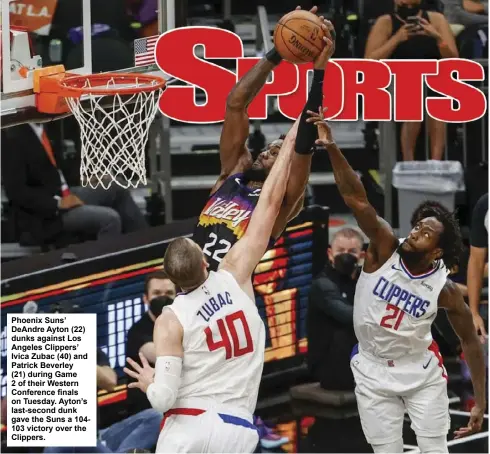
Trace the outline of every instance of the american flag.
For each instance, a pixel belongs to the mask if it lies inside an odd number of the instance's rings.
[[[152,36],[135,40],[134,45],[135,62],[135,66],[142,66],[149,65],[155,63],[155,59],[154,52],[157,41],[160,35]]]

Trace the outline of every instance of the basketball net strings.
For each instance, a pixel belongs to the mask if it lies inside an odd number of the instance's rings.
[[[75,117],[79,123],[81,132],[81,178],[83,187],[89,185],[94,188],[100,186],[107,190],[113,182],[124,188],[138,187],[140,183],[147,185],[145,158],[145,152],[150,126],[156,114],[158,107],[159,91],[133,93],[124,100],[119,94],[111,95],[113,99],[110,107],[103,107],[102,104],[107,104],[108,95],[87,94],[81,99],[67,98],[66,101]],[[118,88],[112,80],[107,83],[107,89]],[[83,102],[89,102],[84,108]]]

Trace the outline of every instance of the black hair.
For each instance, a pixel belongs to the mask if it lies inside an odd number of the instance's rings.
[[[446,267],[450,270],[459,264],[460,258],[464,250],[461,232],[458,220],[456,216],[456,212],[452,212],[438,202],[434,201],[427,201],[418,206],[412,215],[411,222],[412,228],[423,219],[430,217],[436,218],[443,225],[443,230],[439,237],[438,245],[443,251],[442,259]]]
[[[286,136],[286,134],[282,134],[279,136],[279,140],[285,140]]]

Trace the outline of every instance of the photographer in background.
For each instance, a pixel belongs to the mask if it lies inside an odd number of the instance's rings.
[[[328,253],[329,260],[324,270],[313,280],[309,295],[307,321],[308,355],[307,360],[309,370],[315,380],[320,382],[322,388],[330,390],[353,390],[355,386],[349,363],[352,349],[357,342],[353,326],[353,309],[355,288],[360,272],[360,263],[364,255],[363,248],[364,239],[356,229],[346,227],[334,234]]]

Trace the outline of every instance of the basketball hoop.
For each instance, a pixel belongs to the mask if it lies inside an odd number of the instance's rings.
[[[41,112],[58,114],[71,111],[80,125],[81,137],[81,165],[80,169],[81,183],[85,186],[109,188],[113,182],[124,188],[136,187],[141,183],[146,185],[145,151],[150,127],[157,113],[158,101],[166,82],[163,78],[141,74],[117,73],[104,73],[88,75],[66,74],[62,66],[38,70],[34,75],[34,89],[37,109]]]

